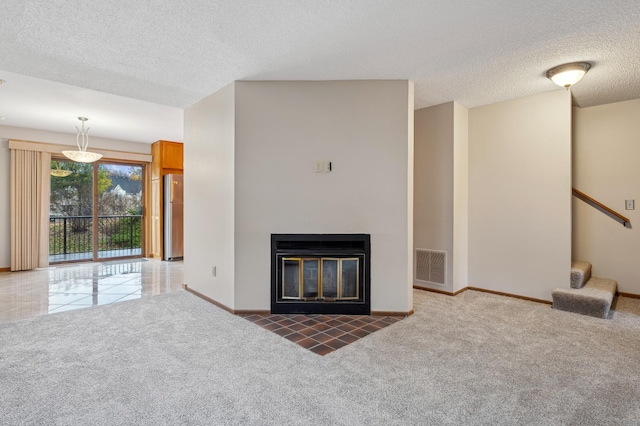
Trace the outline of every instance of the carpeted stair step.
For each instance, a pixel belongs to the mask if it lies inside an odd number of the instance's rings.
[[[581,261],[572,261],[571,265],[570,286],[572,288],[582,288],[585,284],[590,279],[592,266],[589,262]]]
[[[591,277],[582,288],[558,288],[552,291],[553,307],[555,309],[587,315],[600,318],[607,318],[614,297],[617,291],[617,281],[604,278]]]

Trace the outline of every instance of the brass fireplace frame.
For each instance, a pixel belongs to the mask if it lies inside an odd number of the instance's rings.
[[[349,300],[358,300],[360,297],[360,270],[359,266],[360,259],[357,257],[281,257],[282,263],[281,298],[287,300],[299,300],[310,301],[314,300],[332,302],[330,301]],[[304,261],[318,261],[317,292],[317,297],[304,297],[305,272],[304,265]],[[336,297],[325,297],[323,285],[324,278],[324,261],[333,261],[337,262],[337,276]],[[285,288],[286,282],[285,274],[286,274],[285,262],[298,261],[298,296],[287,296]],[[344,276],[343,271],[343,261],[355,261],[356,267],[355,288],[356,292],[355,296],[344,296],[343,285]]]

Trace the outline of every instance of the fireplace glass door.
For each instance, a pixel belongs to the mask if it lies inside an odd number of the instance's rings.
[[[351,300],[359,298],[359,258],[342,258],[320,257],[315,258],[299,257],[282,257],[282,298],[292,300],[313,300],[326,301]]]

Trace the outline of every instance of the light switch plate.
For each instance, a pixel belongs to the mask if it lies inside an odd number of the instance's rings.
[[[628,210],[634,210],[635,206],[634,207],[635,203],[634,200],[625,200],[625,209]]]
[[[319,160],[316,160],[315,163],[315,173],[322,173],[323,171],[323,162]]]

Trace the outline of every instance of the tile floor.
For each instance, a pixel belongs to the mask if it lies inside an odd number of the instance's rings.
[[[0,273],[0,322],[4,322],[101,305],[181,290],[183,282],[183,262],[163,262],[152,259],[128,259],[86,263],[55,265],[46,269],[29,271]]]
[[[280,315],[248,314],[241,316],[259,326],[275,333],[319,355],[323,356],[403,319],[403,316],[373,316],[351,315]]]

